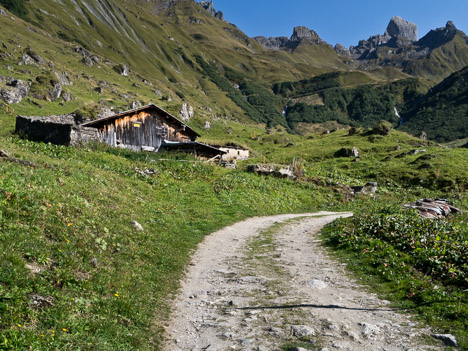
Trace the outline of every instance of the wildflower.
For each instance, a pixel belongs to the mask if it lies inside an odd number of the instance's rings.
[[[115,297],[119,297],[119,294],[115,293],[114,295]]]
[[[42,338],[46,336],[43,334],[41,334],[40,337],[42,337]]]
[[[70,241],[69,239],[65,239],[68,244]]]
[[[62,329],[63,332],[67,332],[68,330],[65,328]]]
[[[54,334],[56,332],[53,330],[51,330],[51,333]]]
[[[21,324],[17,324],[17,325],[20,329],[22,326]]]
[[[67,223],[68,228],[69,227],[73,225],[72,223]]]

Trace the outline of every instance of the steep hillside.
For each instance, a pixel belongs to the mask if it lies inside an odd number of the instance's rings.
[[[153,101],[177,115],[185,102],[195,108],[194,118],[188,123],[195,128],[203,128],[205,122],[230,124],[235,121],[283,126],[291,130],[299,123],[338,121],[345,124],[371,126],[376,120],[387,119],[397,124],[394,108],[405,112],[415,95],[405,88],[394,90],[395,86],[404,86],[409,78],[415,76],[437,80],[450,74],[465,62],[466,36],[450,23],[444,28],[433,31],[415,43],[415,27],[401,19],[393,19],[384,36],[365,41],[350,51],[335,49],[321,39],[317,33],[305,27],[295,27],[290,38],[250,38],[234,25],[225,21],[210,2],[199,3],[193,0],[126,1],[38,0],[33,2],[3,0],[5,4],[22,18],[15,17],[8,11],[0,16],[3,45],[1,49],[0,96],[8,105],[6,111],[24,114],[55,114],[80,110],[80,114],[93,118]],[[304,82],[312,82],[331,72],[339,72],[338,86],[310,90]],[[273,94],[271,89],[280,84],[297,86],[286,94]],[[419,94],[432,84],[422,78],[411,90]],[[291,107],[283,114],[285,105]]]
[[[404,122],[400,129],[417,134],[425,131],[428,138],[444,142],[466,138],[468,134],[468,66],[463,69],[453,74],[438,85],[431,89],[429,93],[404,115]]]

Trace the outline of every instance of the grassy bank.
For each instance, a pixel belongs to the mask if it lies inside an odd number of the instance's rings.
[[[0,148],[8,150],[10,156],[32,162],[34,167],[0,159],[0,263],[0,311],[1,349],[16,350],[31,348],[35,350],[148,350],[157,348],[161,339],[162,324],[168,315],[167,300],[175,292],[184,267],[188,262],[190,253],[205,235],[221,227],[250,216],[316,210],[327,199],[325,190],[286,180],[260,177],[235,170],[230,171],[188,159],[182,163],[179,156],[136,153],[97,146],[79,149],[28,142],[10,136],[0,140]],[[135,172],[136,167],[142,170],[148,168],[157,170],[156,176],[144,176]],[[137,230],[130,222],[135,220],[143,226],[143,231]],[[172,160],[160,163],[159,158]]]
[[[462,349],[468,349],[468,275],[468,227],[466,214],[458,214],[447,220],[431,220],[420,218],[415,212],[400,210],[400,206],[390,206],[379,206],[359,212],[353,219],[342,219],[328,226],[323,232],[325,242],[339,258],[348,263],[348,267],[366,284],[368,284],[384,298],[393,302],[396,307],[418,314],[422,321],[431,324],[436,332],[455,334]]]

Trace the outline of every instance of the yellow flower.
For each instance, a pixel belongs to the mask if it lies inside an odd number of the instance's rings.
[[[69,239],[65,239],[68,244],[70,241]]]
[[[54,333],[56,332],[53,330],[51,330],[52,335]]]
[[[72,223],[68,223],[67,226],[69,227],[73,225]]]
[[[69,331],[65,328],[63,328],[62,331],[66,332]]]
[[[17,324],[17,325],[20,329],[22,326],[21,324]]]
[[[119,297],[119,296],[116,292],[114,295],[115,297]]]
[[[42,337],[45,337],[45,335],[43,334],[39,335]]]

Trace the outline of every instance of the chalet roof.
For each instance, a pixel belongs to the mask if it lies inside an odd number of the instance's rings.
[[[185,127],[185,130],[199,137],[202,136],[171,114],[160,107],[154,104],[149,104],[144,106],[130,110],[126,111],[110,116],[87,122],[82,124],[82,126],[97,127],[106,123],[117,119],[124,116],[146,110],[153,109],[164,115],[168,118],[181,125],[181,127]]]

